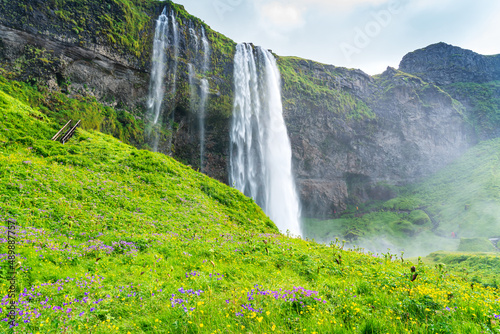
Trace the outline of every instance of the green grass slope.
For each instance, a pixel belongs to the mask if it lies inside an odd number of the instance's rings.
[[[434,252],[422,260],[429,265],[435,265],[444,264],[448,270],[452,270],[473,283],[478,283],[497,288],[500,288],[500,254],[487,253],[447,252]]]
[[[66,146],[49,140],[59,127],[49,117],[0,89],[0,219],[2,223],[1,285],[0,333],[417,333],[499,333],[500,291],[496,288],[470,284],[468,278],[433,269],[419,262],[415,263],[417,276],[411,272],[412,263],[391,256],[377,257],[343,249],[341,244],[327,246],[280,235],[274,225],[253,202],[237,191],[204,176],[166,156],[132,148],[109,136],[97,132],[81,130]],[[17,326],[12,330],[6,321],[8,256],[6,231],[8,223],[17,225],[16,244],[16,290]]]

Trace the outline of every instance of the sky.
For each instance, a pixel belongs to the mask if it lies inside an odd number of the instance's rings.
[[[187,11],[201,19],[215,30],[220,32],[237,42],[250,42],[271,50],[281,56],[296,56],[338,66],[360,69],[371,75],[382,73],[388,66],[397,68],[403,56],[409,52],[440,42],[444,42],[483,54],[500,54],[500,1],[496,0],[172,0],[183,5]]]

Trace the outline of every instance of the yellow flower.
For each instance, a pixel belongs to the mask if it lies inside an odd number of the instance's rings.
[[[199,326],[200,326],[201,328],[205,326],[201,323]]]
[[[259,323],[262,322],[263,318],[264,317],[258,317],[257,319]]]

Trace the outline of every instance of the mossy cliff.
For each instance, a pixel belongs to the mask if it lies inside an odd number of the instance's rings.
[[[71,118],[83,119],[83,128],[103,131],[139,148],[149,148],[148,133],[151,121],[147,112],[147,100],[155,22],[164,7],[175,13],[180,35],[176,90],[172,95],[174,82],[173,49],[168,50],[168,68],[158,150],[196,168],[200,168],[198,111],[190,110],[198,101],[191,101],[187,64],[199,62],[202,57],[200,47],[197,55],[191,30],[199,34],[202,27],[206,30],[211,50],[209,73],[196,75],[195,82],[207,77],[210,87],[206,118],[206,151],[204,171],[210,176],[227,183],[227,171],[229,151],[229,132],[233,99],[233,63],[235,43],[185,11],[183,7],[170,2],[127,0],[0,1],[0,65],[6,78],[3,82],[15,96],[36,105],[62,123]],[[356,204],[372,199],[388,199],[394,196],[391,186],[406,184],[430,175],[460,156],[478,137],[477,124],[489,125],[498,101],[492,99],[498,90],[497,86],[488,86],[493,97],[475,98],[468,101],[459,98],[475,87],[444,86],[424,76],[420,77],[393,69],[372,77],[358,70],[351,70],[293,57],[277,57],[282,75],[284,114],[292,144],[293,159],[305,215],[317,217],[331,216],[345,209],[349,203]],[[14,92],[17,85],[28,85],[32,95],[22,98]],[[482,110],[484,115],[477,122],[470,114],[471,105]]]
[[[75,111],[57,115],[61,124],[73,117],[83,118],[83,128],[99,130],[113,135],[140,148],[148,148],[149,143],[145,135],[145,130],[150,122],[147,113],[147,100],[155,22],[164,7],[176,17],[180,38],[176,95],[167,93],[165,99],[159,151],[173,156],[198,168],[196,155],[199,151],[197,117],[191,117],[190,108],[187,64],[200,57],[192,47],[189,29],[199,32],[204,27],[211,46],[210,71],[207,76],[210,84],[210,95],[207,111],[207,154],[205,170],[213,177],[226,181],[226,158],[228,150],[228,141],[220,138],[219,133],[228,133],[229,119],[232,107],[232,61],[235,43],[211,29],[203,22],[187,13],[183,7],[170,2],[127,0],[84,1],[68,0],[38,1],[0,1],[0,65],[4,70],[4,76],[10,79],[26,82],[45,94],[39,105],[52,109],[54,102],[53,91],[80,100],[89,100],[101,105],[99,117],[92,117]],[[167,92],[171,91],[173,79],[173,70],[172,65],[167,75]],[[170,66],[173,62],[173,52],[171,47],[167,58]],[[121,137],[115,128],[125,128],[125,132]]]

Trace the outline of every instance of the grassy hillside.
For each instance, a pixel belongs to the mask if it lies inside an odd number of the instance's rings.
[[[497,288],[500,288],[500,254],[496,255],[491,253],[478,253],[456,252],[434,252],[422,260],[429,265],[437,265],[444,264],[448,269],[453,271],[465,279],[469,280],[473,283],[478,283]]]
[[[407,255],[414,256],[439,250],[458,250],[460,238],[491,238],[500,236],[500,155],[500,139],[494,139],[479,144],[454,163],[424,182],[407,188],[399,189],[400,195],[396,198],[383,203],[369,203],[363,206],[353,207],[343,216],[330,221],[309,221],[307,225],[307,234],[311,237],[326,241],[339,237],[371,249],[382,250],[388,247],[395,251],[404,250]]]
[[[82,121],[81,127],[86,130],[94,130],[109,134],[122,141],[138,147],[145,147],[144,138],[144,121],[136,119],[133,115],[125,110],[116,109],[98,102],[95,97],[84,96],[76,94],[71,98],[67,95],[60,92],[50,91],[48,88],[41,85],[33,86],[26,83],[7,79],[13,76],[13,75],[0,67],[0,89],[15,98],[36,108],[61,126],[71,119],[75,120],[78,119]]]
[[[345,250],[341,243],[329,246],[279,235],[274,225],[251,200],[239,193],[165,156],[132,148],[109,136],[97,132],[82,130],[65,146],[49,140],[59,127],[50,117],[0,89],[0,217],[4,236],[9,223],[17,225],[16,250],[16,297],[18,314],[16,330],[8,330],[5,306],[2,306],[1,332],[30,333],[454,333],[500,332],[500,290],[471,283],[468,278],[433,269],[419,262],[413,264],[390,254],[378,257]],[[7,237],[2,237],[1,275],[5,280],[7,269]],[[7,282],[3,280],[0,289],[3,305],[7,304]],[[415,264],[417,276],[410,270]]]

